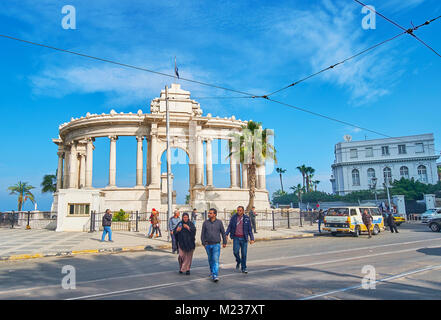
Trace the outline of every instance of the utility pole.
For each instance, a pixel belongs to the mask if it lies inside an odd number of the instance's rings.
[[[389,204],[389,212],[391,212],[391,203],[389,191],[389,181],[387,177],[385,180],[384,186],[386,187],[388,200]]]
[[[169,114],[168,91],[168,87],[166,84],[165,89],[166,112],[166,128],[167,150],[167,197],[168,201],[167,222],[167,227],[169,223],[170,216],[172,213],[172,201],[171,178],[171,160],[170,137],[170,124]],[[170,232],[168,232],[168,237],[167,235],[168,241],[170,236]]]

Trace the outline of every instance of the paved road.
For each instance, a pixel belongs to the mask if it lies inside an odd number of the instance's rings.
[[[0,263],[0,299],[197,299],[398,299],[441,299],[441,234],[428,231],[427,227],[419,225],[401,227],[399,235],[384,232],[370,239],[364,235],[359,238],[347,236],[326,236],[307,239],[273,241],[257,243],[249,248],[249,275],[235,272],[231,244],[221,252],[220,282],[214,283],[208,279],[208,265],[205,253],[201,247],[196,250],[191,276],[179,275],[177,271],[177,257],[167,252],[153,252],[82,256],[73,258],[54,258]],[[67,264],[76,268],[76,290],[61,289],[62,268]],[[363,275],[362,268],[366,265],[373,265],[376,271],[375,289],[369,290],[361,288]]]

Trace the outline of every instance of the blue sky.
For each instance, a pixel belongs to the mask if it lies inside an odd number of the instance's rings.
[[[401,30],[377,17],[375,30],[364,30],[361,24],[363,17],[360,6],[351,0],[341,1],[320,0],[316,1],[186,1],[96,0],[92,1],[4,0],[0,2],[0,33],[5,34],[172,74],[176,55],[181,76],[259,94],[268,93],[334,63],[378,42],[398,34]],[[1,111],[0,210],[16,209],[16,198],[8,194],[6,188],[20,180],[39,186],[44,175],[55,172],[57,164],[57,148],[50,139],[57,137],[60,124],[87,113],[120,112],[149,112],[149,103],[171,79],[127,69],[0,38],[0,105]],[[393,136],[434,133],[436,149],[440,150],[441,133],[439,128],[441,80],[441,59],[410,37],[404,36],[365,55],[279,94],[274,98]],[[315,167],[320,190],[331,192],[330,177],[334,144],[342,140],[343,135],[350,134],[357,140],[379,136],[265,101],[244,99],[234,100],[203,99],[199,101],[204,112],[222,117],[234,115],[238,118],[263,122],[263,126],[275,130],[275,142],[280,166],[287,169],[284,179],[286,188],[299,183],[302,179],[295,168],[302,164]],[[370,0],[369,4],[404,26],[416,25],[441,14],[441,3],[437,0]],[[117,182],[121,187],[135,185],[136,139],[122,138],[118,141]],[[101,187],[107,183],[109,141],[99,139],[96,143],[94,162],[94,186]],[[421,29],[416,34],[441,52],[441,19]],[[195,97],[226,96],[230,93],[180,81],[181,85]],[[188,168],[184,165],[174,167],[178,199],[184,199],[188,185]],[[76,7],[77,30],[66,30],[61,27],[62,9],[66,4]],[[228,165],[215,165],[215,186],[228,186]],[[39,209],[50,209],[51,195],[42,195],[39,188],[35,192]],[[274,173],[267,177],[267,185],[271,193],[279,188],[278,176]]]

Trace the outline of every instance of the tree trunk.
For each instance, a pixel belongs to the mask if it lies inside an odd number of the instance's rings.
[[[282,174],[281,173],[279,174],[280,176],[281,189],[282,193],[284,192],[283,187]]]
[[[256,182],[256,167],[255,163],[251,163],[253,164],[247,165],[248,169],[248,171],[249,177],[248,175],[249,181],[249,201],[248,205],[246,209],[246,212],[249,212],[254,205],[255,194]]]

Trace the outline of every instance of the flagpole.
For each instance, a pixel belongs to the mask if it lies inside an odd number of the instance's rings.
[[[166,112],[166,128],[167,150],[167,197],[168,201],[167,222],[167,226],[169,221],[169,220],[172,213],[172,201],[171,178],[171,161],[170,138],[170,127],[169,112],[168,91],[168,87],[166,84],[165,89]],[[169,241],[170,232],[168,234],[168,239]],[[171,231],[173,230],[168,230]]]

